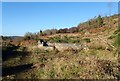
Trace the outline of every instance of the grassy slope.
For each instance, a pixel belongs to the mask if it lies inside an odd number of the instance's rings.
[[[88,50],[83,50],[79,51],[75,50],[69,50],[62,52],[51,51],[41,50],[37,48],[33,49],[31,48],[34,46],[21,47],[23,46],[18,47],[12,46],[12,50],[11,54],[16,56],[7,58],[4,62],[3,60],[3,68],[4,74],[3,79],[7,79],[8,78],[12,79],[25,78],[32,78],[42,79],[55,78],[59,79],[68,78],[72,78],[91,79],[113,79],[120,78],[120,74],[118,72],[118,50],[116,44],[117,44],[115,39],[116,39],[118,32],[116,31],[118,26],[117,25],[119,23],[114,24],[111,24],[111,28],[105,27],[97,28],[85,29],[81,32],[80,33],[66,34],[60,34],[49,36],[48,38],[49,42],[51,38],[54,38],[58,36],[62,39],[68,38],[68,42],[70,39],[70,42],[75,43],[77,42],[72,39],[80,40],[81,41],[76,43],[85,44],[88,48]],[[89,38],[90,40],[90,42],[86,42],[85,38]],[[8,53],[9,46],[7,50],[7,48],[2,51],[7,51]],[[113,19],[113,20],[117,20],[115,16]],[[2,54],[6,54],[6,52],[5,53]]]

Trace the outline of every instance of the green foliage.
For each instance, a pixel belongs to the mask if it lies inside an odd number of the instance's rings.
[[[116,39],[113,43],[114,46],[120,46],[120,32],[116,37]]]
[[[91,22],[89,20],[88,23],[89,27],[91,24]]]
[[[59,30],[55,29],[48,29],[42,32],[45,33],[47,35],[57,34],[57,31]]]
[[[52,68],[49,73],[50,78],[54,78],[56,73],[54,68],[54,64],[52,67]]]
[[[119,47],[120,45],[120,33],[119,32],[117,39]]]
[[[0,39],[5,40],[12,40],[11,37],[3,36],[1,36]]]
[[[96,55],[97,54],[97,50],[93,49],[91,49],[89,54],[92,55]]]
[[[109,39],[113,39],[117,36],[113,35],[109,37],[107,38]]]
[[[45,73],[43,69],[40,69],[36,72],[38,72],[38,77],[42,77]]]
[[[70,40],[70,43],[80,43],[80,40]]]
[[[120,28],[119,28],[112,34],[118,34],[120,32]]]
[[[38,49],[34,49],[33,53],[36,54],[42,53],[41,52],[41,50],[37,48]]]
[[[84,38],[83,40],[88,43],[92,42],[91,41],[90,38]]]
[[[97,19],[98,26],[101,27],[103,26],[103,20],[101,16],[99,15]]]
[[[40,33],[40,36],[43,36],[43,33],[41,29],[39,33]]]
[[[28,32],[24,35],[24,40],[28,40],[32,39],[32,33]]]
[[[49,40],[50,42],[63,43],[80,43],[80,39],[76,38],[73,38],[65,36],[64,37],[60,38],[62,37],[56,37],[52,38]]]
[[[61,43],[62,41],[63,40],[59,37],[56,37],[52,40],[50,40],[57,43]]]
[[[83,29],[79,29],[81,30],[78,30],[78,32],[83,32]]]
[[[49,54],[50,51],[46,50],[42,50],[38,48],[37,48],[33,50],[33,53],[36,54]]]

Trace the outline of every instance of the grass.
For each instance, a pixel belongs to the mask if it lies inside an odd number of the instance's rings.
[[[93,49],[91,49],[90,51],[89,49],[89,54],[92,55],[97,55],[97,50]]]
[[[31,63],[34,65],[38,64],[39,65],[35,67],[21,72],[22,73],[18,73],[10,75],[8,75],[12,78],[18,78],[19,75],[19,78],[27,78],[32,79],[30,78],[39,79],[68,79],[72,78],[77,79],[81,78],[82,79],[99,79],[103,78],[106,79],[111,78],[111,79],[120,77],[119,76],[119,73],[117,73],[117,56],[113,54],[116,54],[118,50],[109,51],[104,49],[103,48],[103,47],[99,45],[89,49],[88,51],[83,50],[75,52],[74,50],[61,52],[57,52],[44,50],[41,50],[37,48],[33,49],[35,50],[26,49],[26,47],[19,47],[16,49],[13,50],[16,51],[20,51],[18,52],[20,56],[20,57],[15,56],[15,57],[3,62],[4,67],[9,67],[13,66],[15,67],[23,64],[27,64]],[[66,37],[66,36],[62,38],[55,38],[55,40],[68,40],[68,42],[77,43],[81,43],[81,41],[79,37]],[[89,45],[92,41],[91,42],[90,38],[86,38],[82,40],[86,41]],[[110,64],[115,64],[114,66],[112,65],[106,66],[107,62],[109,62],[110,60]],[[26,54],[25,50],[30,52],[30,54]],[[6,47],[2,49],[7,51],[8,48]],[[44,64],[44,67],[41,67],[41,64]],[[2,79],[8,78],[7,76],[3,76],[5,77]],[[117,44],[120,42],[116,42]],[[79,42],[78,41],[79,39]],[[112,70],[114,71],[111,71]]]
[[[95,22],[93,22],[93,26],[94,24],[97,28],[94,29],[96,30],[87,35],[81,34],[85,32],[85,31],[89,31],[89,28],[91,29],[91,27],[88,27],[87,29],[87,23],[83,24],[83,28],[85,25],[85,29],[82,30],[78,32],[80,33],[74,34],[65,34],[65,37],[62,33],[58,36],[52,37],[45,40],[48,40],[48,42],[59,43],[71,43],[80,44],[85,43],[88,47],[89,50],[81,50],[79,51],[70,49],[62,52],[60,50],[59,52],[43,50],[36,48],[33,51],[32,47],[38,45],[33,43],[29,47],[32,49],[27,49],[28,47],[27,47],[17,46],[14,45],[9,42],[3,42],[3,47],[2,52],[3,50],[3,56],[7,54],[9,54],[13,57],[10,57],[4,60],[3,63],[2,62],[4,68],[11,68],[12,72],[13,73],[7,74],[7,73],[11,72],[10,70],[6,71],[6,76],[3,76],[3,79],[116,79],[120,78],[120,74],[118,70],[119,70],[118,64],[118,52],[119,50],[117,49],[120,44],[120,29],[117,29],[114,33],[114,28],[112,31],[112,25],[111,28],[108,28],[108,27],[104,30],[103,28],[102,33],[98,30],[97,29],[98,27],[96,26]],[[94,38],[98,38],[98,34],[104,40],[108,40],[105,42],[107,42],[114,45],[114,49],[111,51],[106,49],[106,48],[108,45],[100,40],[94,40]],[[25,65],[30,65],[28,64],[32,65],[28,67],[30,69],[26,69],[22,67]],[[108,38],[108,32],[110,36]],[[17,71],[15,74],[14,71]],[[103,26],[107,26],[106,24]],[[102,28],[103,27],[99,28],[102,29]],[[97,33],[92,33],[95,32]],[[15,70],[12,69],[14,68]]]
[[[17,78],[42,79],[80,79],[110,79],[119,78],[120,74],[117,71],[118,68],[117,63],[117,55],[113,55],[116,54],[118,50],[109,51],[104,49],[104,47],[100,44],[93,46],[93,48],[89,48],[89,50],[87,51],[83,50],[75,52],[75,50],[66,51],[62,52],[58,52],[43,50],[36,48],[33,50],[28,49],[24,50],[27,47],[20,47],[14,50],[15,51],[19,51],[20,54],[17,54],[21,56],[19,57],[16,56],[13,58],[3,62],[4,67],[9,67],[14,66],[16,67],[23,64],[27,64],[31,63],[34,65],[38,64],[39,65],[35,67],[30,69],[24,70],[19,73],[14,74],[14,72],[12,75],[8,75],[12,78]],[[72,37],[64,36],[63,38],[59,37],[53,38],[52,41],[55,42],[66,42],[67,40],[67,43],[82,43],[82,41],[88,42],[86,43],[89,44],[92,42],[90,38],[85,38],[81,40],[81,38],[79,37]],[[6,47],[2,49],[7,51],[9,49]],[[120,41],[116,41],[115,42],[118,46],[119,42]],[[3,79],[9,78],[8,77],[8,76],[4,76]],[[27,55],[25,51],[31,52]],[[44,67],[41,67],[41,64],[44,64]],[[107,67],[107,64],[111,64],[109,65]],[[111,36],[110,40],[112,38]],[[119,36],[118,37],[119,39]]]
[[[54,69],[54,66],[53,66],[49,73],[50,78],[55,78],[56,73]]]
[[[67,52],[67,51],[63,53],[62,52],[56,53],[58,54],[51,52],[50,51],[48,55],[47,53],[49,52],[44,51],[40,51],[37,49],[36,48],[37,52],[38,53],[34,52],[30,52],[34,54],[30,54],[30,56],[25,59],[29,59],[29,62],[27,61],[25,61],[29,63],[31,61],[31,63],[35,64],[38,63],[44,63],[45,67],[41,68],[42,67],[36,67],[30,70],[29,70],[26,72],[23,71],[22,74],[20,73],[14,75],[17,76],[19,75],[21,77],[35,78],[39,79],[41,78],[45,79],[46,78],[57,79],[55,78],[59,79],[78,78],[88,78],[92,77],[93,78],[97,78],[99,79],[101,77],[108,78],[102,75],[101,74],[101,73],[105,73],[103,74],[105,75],[108,74],[103,71],[100,72],[100,67],[99,69],[98,67],[98,66],[98,65],[93,66],[93,64],[99,59],[93,57],[97,57],[96,56],[99,58],[101,58],[102,57],[97,55],[101,55],[103,54],[105,56],[104,59],[109,58],[107,57],[115,59],[113,57],[113,56],[108,55],[108,56],[105,55],[105,53],[100,52],[101,50],[98,51],[94,49],[91,49],[87,52],[80,51],[76,53],[79,53],[77,54],[72,54],[75,53],[71,51]],[[2,64],[7,64],[9,63],[10,65],[14,64],[14,62],[10,62],[10,60],[7,60],[9,61],[5,61],[7,62]],[[113,71],[111,75],[109,75],[109,77],[114,75],[116,75],[115,78],[118,74],[114,73],[117,71]],[[21,62],[17,65],[20,65],[22,61],[23,63],[24,61],[25,60],[18,59],[18,60],[17,64],[20,60]],[[88,60],[84,59],[86,58],[90,58]],[[96,67],[97,68],[98,68],[98,72],[97,70],[96,72]],[[77,62],[80,61],[81,61],[81,63]],[[105,65],[103,62],[102,65]],[[21,50],[24,48],[20,48]],[[111,66],[110,66],[110,67],[114,68]],[[58,69],[59,67],[60,69],[60,70]],[[10,75],[11,77],[13,76],[11,75]],[[14,58],[13,60],[15,60]],[[5,76],[4,78],[6,78]],[[17,57],[16,58],[17,60]],[[99,68],[100,66],[101,67],[100,65]]]

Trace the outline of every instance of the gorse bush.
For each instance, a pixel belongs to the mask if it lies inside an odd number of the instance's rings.
[[[90,50],[89,54],[92,55],[96,55],[97,53],[98,52],[94,49]]]
[[[120,45],[120,33],[119,33],[117,38],[118,44],[119,47]]]
[[[63,38],[63,39],[59,37],[55,37],[55,38],[52,39],[54,40],[50,40],[57,43],[68,43],[68,42],[67,38]]]
[[[70,39],[69,41],[68,39],[69,43],[80,43],[80,40],[74,40]]]
[[[76,38],[73,38],[65,36],[64,37],[60,38],[62,37],[58,37],[50,38],[49,40],[50,42],[63,43],[80,43],[80,39]]]
[[[113,39],[117,37],[114,35],[111,36],[107,38],[109,39]]]
[[[112,34],[118,34],[120,32],[120,28],[119,28]]]
[[[120,32],[116,37],[115,41],[113,43],[114,46],[120,46]]]
[[[98,26],[101,27],[103,26],[103,20],[101,16],[99,15],[97,19]]]
[[[84,38],[83,40],[88,43],[92,42],[91,41],[90,38]]]

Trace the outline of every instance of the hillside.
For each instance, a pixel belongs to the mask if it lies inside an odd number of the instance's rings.
[[[45,33],[47,31],[41,31],[36,34],[31,33],[27,33],[24,37],[25,38],[9,39],[9,38],[2,41],[2,48],[3,71],[3,75],[2,75],[4,80],[7,79],[120,79],[118,56],[120,41],[120,37],[119,20],[120,15],[115,15],[108,17],[104,17],[98,16],[97,18],[91,19],[83,23],[80,23],[78,26],[67,29],[62,29],[56,30],[55,29],[53,34],[53,29],[49,30],[49,32]],[[39,39],[42,39],[47,42],[52,44],[53,43],[55,49],[53,50],[47,50],[38,48],[37,43]],[[72,45],[72,44],[77,45],[81,45],[82,47],[81,49],[77,49],[67,48],[67,44]],[[59,48],[60,47],[65,50],[60,51]],[[56,45],[59,44],[59,46]]]

